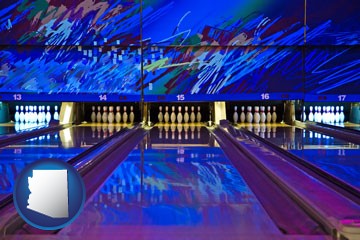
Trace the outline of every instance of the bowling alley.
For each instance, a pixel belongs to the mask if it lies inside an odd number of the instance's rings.
[[[360,2],[348,0],[311,1],[305,0],[224,0],[220,1],[158,0],[81,0],[75,1],[45,0],[19,0],[0,2],[0,239],[9,240],[81,239],[196,240],[360,240]]]

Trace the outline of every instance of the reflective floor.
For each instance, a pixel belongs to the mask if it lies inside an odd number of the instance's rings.
[[[250,239],[260,239],[264,237],[276,238],[282,235],[262,207],[243,179],[211,137],[207,128],[199,127],[187,136],[185,129],[178,129],[168,132],[168,136],[158,128],[153,128],[140,144],[131,152],[126,160],[118,167],[86,206],[84,211],[74,223],[60,232],[60,236],[90,236],[95,239],[105,239],[115,235],[119,239],[237,239],[241,236]]]
[[[258,124],[260,125],[245,126],[248,130],[252,131],[256,134],[301,158],[308,161],[351,185],[360,189],[360,166],[359,162],[360,156],[360,146],[355,144],[312,131],[306,130],[283,124],[274,125]]]
[[[46,127],[49,125],[45,123],[38,124],[22,123],[15,123],[11,122],[13,123],[1,123],[0,126],[0,137],[4,137],[6,135],[12,134],[29,131],[40,128]]]
[[[17,176],[25,166],[37,160],[51,158],[66,161],[79,154],[95,144],[112,135],[116,131],[120,130],[122,126],[114,126],[102,125],[86,125],[76,126],[33,138],[15,144],[0,148],[0,200],[5,196],[12,193],[15,180]]]

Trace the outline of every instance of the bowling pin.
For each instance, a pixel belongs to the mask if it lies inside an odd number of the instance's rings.
[[[130,112],[129,119],[131,124],[135,123],[134,122],[135,115],[134,114],[133,110],[133,106],[130,106]]]
[[[273,106],[272,121],[274,123],[276,123],[277,119],[276,106]]]
[[[307,107],[303,106],[302,117],[302,121],[305,122],[306,120],[306,108]],[[316,114],[317,108],[315,105],[315,121],[316,119]]]
[[[49,123],[51,119],[50,106],[47,106],[46,110],[47,110],[45,118],[45,120],[48,124]]]
[[[34,115],[33,110],[33,106],[30,105],[29,108],[29,119],[30,117],[29,123],[33,123],[33,119]]]
[[[43,113],[42,106],[39,106],[38,121],[40,123],[44,122],[43,121]]]
[[[245,122],[246,117],[244,111],[245,111],[245,107],[243,106],[241,106],[241,107],[240,122],[243,123]]]
[[[253,120],[252,107],[250,106],[247,107],[246,119],[248,123],[252,123]]]
[[[343,123],[345,120],[345,116],[343,112],[344,108],[343,106],[340,106],[339,122],[339,123]]]
[[[196,119],[194,111],[194,106],[191,106],[191,110],[190,119],[191,123],[194,123],[195,121],[195,117]]]
[[[24,121],[27,123],[30,121],[29,116],[30,118],[29,113],[29,106],[25,106]]]
[[[188,106],[185,106],[184,121],[186,123],[190,122],[189,121],[189,115],[188,110]]]
[[[254,118],[254,123],[259,123],[260,121],[259,107],[257,106],[255,106],[254,111],[255,109]]]
[[[181,110],[182,112],[182,107],[180,106],[178,106],[178,108],[177,121],[180,125],[182,123],[183,115],[182,117],[182,113]]]
[[[93,122],[97,121],[96,120],[95,107],[96,106],[92,106],[91,120]]]
[[[202,118],[200,110],[201,110],[200,106],[198,106],[197,109],[197,114],[196,118],[198,123],[202,122],[201,121],[201,117]]]
[[[20,120],[19,106],[17,104],[15,108],[16,110],[14,117],[15,122],[18,123]]]
[[[37,106],[33,106],[34,111],[33,112],[33,122],[36,123],[38,122],[38,113],[37,109],[38,111]]]
[[[116,123],[120,123],[121,119],[120,108],[120,106],[116,106],[116,110],[115,119]]]
[[[309,109],[310,110],[308,118],[309,118],[309,121],[314,121],[313,106],[310,106]]]
[[[24,107],[24,106],[21,105],[20,108],[20,110],[19,119],[22,124],[25,120]]]
[[[103,110],[102,119],[103,123],[106,123],[108,119],[107,106],[103,106]]]
[[[327,106],[326,109],[327,112],[326,117],[326,123],[330,123],[331,117],[330,108],[331,110],[330,106]]]
[[[339,123],[340,117],[339,110],[339,106],[336,106],[335,111],[336,111],[335,114],[335,118],[334,119],[335,123]]]
[[[162,106],[159,106],[158,121],[160,123],[164,122],[163,121],[163,115],[162,110]]]
[[[265,111],[265,107],[263,106],[261,106],[260,109],[260,121],[261,123],[265,123],[266,119]]]
[[[326,106],[323,106],[322,111],[323,109],[321,122],[325,123],[326,121],[326,117],[327,119],[326,114]]]
[[[171,110],[172,110],[170,117],[171,123],[175,123],[176,119],[175,109],[175,105],[174,107],[173,105]]]
[[[42,106],[43,112],[43,122],[47,121],[46,120],[45,106]]]
[[[323,120],[324,115],[325,117],[325,112],[322,112],[322,107],[320,106],[318,106],[318,110],[319,114],[318,121],[320,124]]]
[[[267,113],[266,117],[267,123],[271,123],[272,116],[271,113],[271,107],[269,106],[267,106]]]
[[[55,120],[59,120],[58,106],[55,106],[54,109],[55,110],[54,113],[53,119]]]
[[[165,107],[164,122],[167,123],[169,122],[169,115],[168,110],[168,106],[165,106]]]
[[[314,121],[317,122],[318,122],[318,113],[319,115],[318,111],[318,107],[316,106],[313,108],[315,109],[314,116]],[[306,119],[306,114],[305,117]]]
[[[127,111],[127,107],[125,105],[123,108],[123,114],[122,118],[124,123],[127,123],[128,117]]]
[[[234,124],[237,124],[239,116],[238,117],[237,106],[234,106],[233,120]]]
[[[99,124],[101,121],[102,116],[101,115],[101,106],[98,106],[97,109],[98,113],[97,111],[97,115],[96,119]]]
[[[335,112],[334,114],[335,107],[333,106],[331,106],[330,113],[330,123],[334,123],[335,119]]]
[[[112,106],[109,107],[108,121],[111,125],[114,121],[115,119],[114,111],[113,113],[114,110],[114,107]]]

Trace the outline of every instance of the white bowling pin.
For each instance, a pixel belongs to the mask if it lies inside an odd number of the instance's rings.
[[[162,106],[159,106],[158,120],[160,124],[161,123],[163,122],[163,115],[162,110]]]
[[[171,110],[172,110],[170,117],[171,123],[175,123],[176,119],[175,109],[175,105],[174,107],[173,105]]]
[[[266,117],[267,123],[271,123],[272,116],[271,113],[271,107],[269,106],[267,106],[267,113]]]
[[[46,120],[45,106],[42,106],[43,114],[43,122],[47,121]]]
[[[336,106],[335,110],[336,110],[335,114],[335,118],[334,119],[335,123],[338,123],[340,119],[339,108],[339,106]]]
[[[19,119],[22,124],[25,120],[24,107],[24,106],[21,105],[20,108],[20,110]]]
[[[133,106],[130,106],[130,112],[129,119],[131,124],[135,123],[134,122],[135,116],[133,110]]]
[[[335,119],[335,112],[334,114],[335,107],[333,106],[331,106],[330,113],[330,123],[334,123]]]
[[[34,119],[33,106],[29,106],[29,122],[32,123],[34,122]]]
[[[97,111],[96,119],[98,123],[101,123],[101,117],[102,119],[101,110],[101,106],[98,106],[97,109],[98,113]]]
[[[331,114],[330,111],[331,107],[329,106],[327,106],[326,109],[327,112],[326,117],[326,123],[330,123],[331,118]]]
[[[314,121],[313,106],[310,106],[309,109],[310,110],[308,118],[309,118],[309,121]]]
[[[53,119],[55,120],[59,120],[58,106],[55,106],[54,108],[55,112],[54,110],[54,115]]]
[[[29,117],[30,119],[29,110],[29,106],[25,106],[24,120],[27,124],[30,120]]]
[[[189,117],[190,119],[188,111],[188,106],[185,106],[184,121],[186,123],[190,122],[189,121]]]
[[[345,107],[341,106],[340,107],[339,122],[342,123],[345,121],[345,116],[343,112],[344,108]]]
[[[33,106],[33,122],[36,123],[37,123],[38,119],[38,115],[37,106]]]
[[[182,112],[182,107],[180,106],[178,106],[178,108],[177,121],[180,125],[181,124],[183,119],[182,113],[181,110]]]
[[[42,106],[38,106],[40,107],[37,109],[39,109],[38,113],[38,117],[37,121],[40,123],[44,122],[42,120]]]
[[[198,106],[197,109],[197,114],[196,118],[198,123],[200,123],[202,118],[200,110],[201,110],[200,106]]]
[[[276,106],[273,106],[272,121],[274,123],[276,123],[277,119]]]
[[[114,111],[114,107],[112,106],[110,106],[109,109],[108,119],[107,119],[110,124],[112,124],[114,122],[115,118]]]
[[[18,123],[20,120],[19,106],[17,104],[15,108],[16,110],[14,117],[15,122]]]
[[[125,105],[123,108],[123,114],[122,118],[124,123],[127,123],[128,117],[127,111],[127,107]]]
[[[254,114],[254,120],[253,118],[254,122],[255,123],[259,123],[260,121],[260,117],[259,108],[260,107],[256,106],[254,108],[255,113]]]
[[[191,106],[191,110],[190,119],[191,123],[194,123],[196,118],[195,115],[194,110],[194,106]]]
[[[252,107],[250,106],[247,107],[246,119],[248,123],[252,123],[253,120]]]
[[[165,106],[165,107],[164,122],[167,123],[169,122],[169,117],[170,119],[168,111],[168,106]]]
[[[47,106],[46,110],[47,110],[45,118],[45,120],[48,124],[51,120],[50,106]]]
[[[240,121],[242,123],[244,123],[246,119],[245,112],[244,114],[245,108],[244,106],[241,106]]]
[[[325,123],[326,121],[326,117],[327,119],[326,115],[327,117],[326,112],[326,106],[323,106],[322,111],[322,115],[321,122]]]
[[[234,106],[233,120],[234,124],[237,124],[239,116],[238,117],[237,106]]]
[[[92,106],[91,121],[94,122],[96,121],[96,115],[95,110],[95,106]]]
[[[102,119],[103,123],[106,123],[108,119],[107,106],[103,106],[103,110]]]
[[[306,108],[307,107],[303,106],[302,117],[302,121],[305,122],[307,118],[306,117]],[[317,112],[316,114],[317,108],[315,105],[315,118],[314,116],[316,122],[316,116]]]
[[[265,108],[266,107],[262,106],[260,108],[260,121],[261,123],[265,123],[266,119]]]
[[[116,106],[116,110],[115,119],[116,123],[120,123],[121,119],[120,108],[120,106]]]

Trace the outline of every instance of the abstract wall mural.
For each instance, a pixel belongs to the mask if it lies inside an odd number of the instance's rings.
[[[0,93],[65,93],[140,95],[143,86],[145,95],[188,94],[195,100],[202,100],[205,95],[211,96],[229,94],[236,99],[245,99],[246,94],[283,92],[305,94],[322,94],[343,92],[346,87],[354,93],[360,93],[358,86],[358,76],[355,71],[358,66],[359,56],[351,45],[359,45],[360,19],[360,4],[352,4],[350,0],[329,0],[325,5],[321,2],[307,2],[305,19],[305,0],[286,1],[282,0],[200,1],[180,0],[169,1],[159,0],[110,0],[106,1],[92,0],[75,1],[43,0],[19,0],[0,2]],[[313,45],[347,45],[348,49],[315,49]]]
[[[200,0],[196,1],[188,0],[164,1],[145,0],[143,14],[143,39],[146,43],[164,46],[173,45],[217,45],[224,46],[259,45],[301,45],[304,41],[304,4],[303,0],[295,0],[291,1],[275,0],[270,1],[260,0],[248,0],[236,1],[230,0],[216,1]]]
[[[325,2],[321,1],[307,1],[307,45],[360,45],[360,6],[359,2],[351,0],[330,0]]]
[[[15,47],[7,47],[0,50],[0,92],[35,93],[103,93],[134,94],[138,93],[140,74],[140,52],[138,48],[106,47],[61,46],[31,46],[19,46]]]
[[[140,36],[140,1],[130,0],[116,0],[104,1],[84,0],[80,1],[40,0],[31,1],[27,0],[19,0],[15,1],[1,1],[0,6],[0,44],[15,45],[84,45],[88,46],[105,45],[121,45],[126,46],[132,44],[139,44]]]
[[[265,47],[261,46],[237,47],[220,47],[208,46],[206,47],[177,47],[159,48],[155,47],[149,48],[144,55],[144,83],[147,94],[228,94],[251,93],[274,92],[303,92],[302,63],[302,49],[294,47]]]
[[[358,46],[351,47],[347,46],[329,46],[327,47],[309,47],[306,51],[305,65],[306,67],[306,83],[305,85],[306,93],[319,94],[360,94],[360,75],[359,71],[360,65],[360,47]]]

